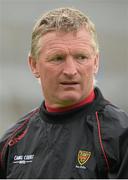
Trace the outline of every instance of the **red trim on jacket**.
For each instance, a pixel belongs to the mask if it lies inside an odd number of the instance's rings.
[[[98,116],[98,112],[96,112],[96,117],[98,129],[98,136],[100,144],[101,149],[105,160],[108,171],[110,169],[108,159],[105,151],[104,148],[102,141],[101,130],[100,121]]]
[[[20,134],[16,139],[15,137],[16,133],[24,127],[29,121],[32,116],[38,111],[40,110],[38,109],[37,109],[33,111],[30,115],[23,123],[24,124],[22,124],[17,128],[13,131],[15,132],[12,132],[12,134],[7,140],[3,146],[2,151],[0,153],[0,164],[2,168],[3,164],[3,160],[2,162],[3,159],[3,156],[6,150],[6,148],[8,145],[11,146],[15,145],[15,144],[25,136],[28,130],[29,129],[27,129]],[[13,144],[12,145],[12,140],[14,140]]]

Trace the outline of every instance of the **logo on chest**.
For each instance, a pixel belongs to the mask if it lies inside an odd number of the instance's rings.
[[[79,150],[78,155],[78,161],[80,165],[84,165],[89,159],[91,155],[91,152],[87,151],[85,151]]]
[[[79,150],[78,153],[77,157],[78,165],[76,165],[76,168],[86,169],[85,165],[90,158],[91,156],[91,152],[82,150]]]
[[[34,155],[15,155],[13,158],[13,163],[16,164],[16,163],[21,164],[31,163],[34,157]]]

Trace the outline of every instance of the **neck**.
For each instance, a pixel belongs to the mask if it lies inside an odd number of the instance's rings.
[[[87,97],[78,103],[75,104],[70,106],[64,107],[55,108],[48,106],[45,102],[45,106],[48,112],[63,112],[74,109],[78,107],[80,107],[86,104],[90,103],[95,99],[95,95],[94,90],[92,90],[88,97]]]

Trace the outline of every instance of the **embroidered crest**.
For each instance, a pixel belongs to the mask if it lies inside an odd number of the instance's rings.
[[[78,161],[81,166],[86,163],[89,159],[91,155],[91,152],[87,151],[85,151],[79,150],[78,155]]]

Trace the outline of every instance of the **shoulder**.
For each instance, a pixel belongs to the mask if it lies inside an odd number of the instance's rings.
[[[116,124],[114,125],[119,124],[117,125],[123,128],[128,128],[128,115],[125,111],[118,107],[110,103],[111,104],[106,105],[103,111],[103,113],[104,117],[108,120],[109,118],[111,123],[115,123]]]
[[[102,136],[105,141],[109,139],[110,141],[111,142],[116,140],[117,141],[121,141],[119,140],[124,139],[126,143],[126,141],[128,134],[128,114],[118,107],[110,103],[111,104],[106,105],[100,112],[99,110],[98,116],[102,133]]]
[[[36,119],[37,118],[39,114],[39,109],[41,108],[37,108],[33,110],[21,118],[20,119],[19,121],[6,131],[2,138],[0,140],[0,169],[2,170],[3,176],[1,177],[6,177],[4,176],[5,172],[6,162],[6,158],[5,158],[7,154],[9,146],[10,147],[11,147],[16,144],[23,138],[24,138],[28,131],[30,125],[32,121]]]
[[[22,138],[25,134],[27,131],[27,129],[31,120],[37,116],[39,111],[39,108],[35,108],[35,109],[28,113],[17,121],[17,123],[16,123],[9,128],[2,137],[1,139],[0,137],[0,151],[1,153],[1,149],[6,145],[4,144],[9,144],[7,143],[11,142],[12,139],[16,137]]]
[[[105,99],[101,92],[99,88],[96,87],[95,89],[96,99],[95,104],[96,102],[96,110],[98,114],[100,122],[101,122],[102,127],[107,128],[113,129],[114,130],[116,128],[120,128],[124,129],[128,128],[128,114],[126,112],[109,101]]]

